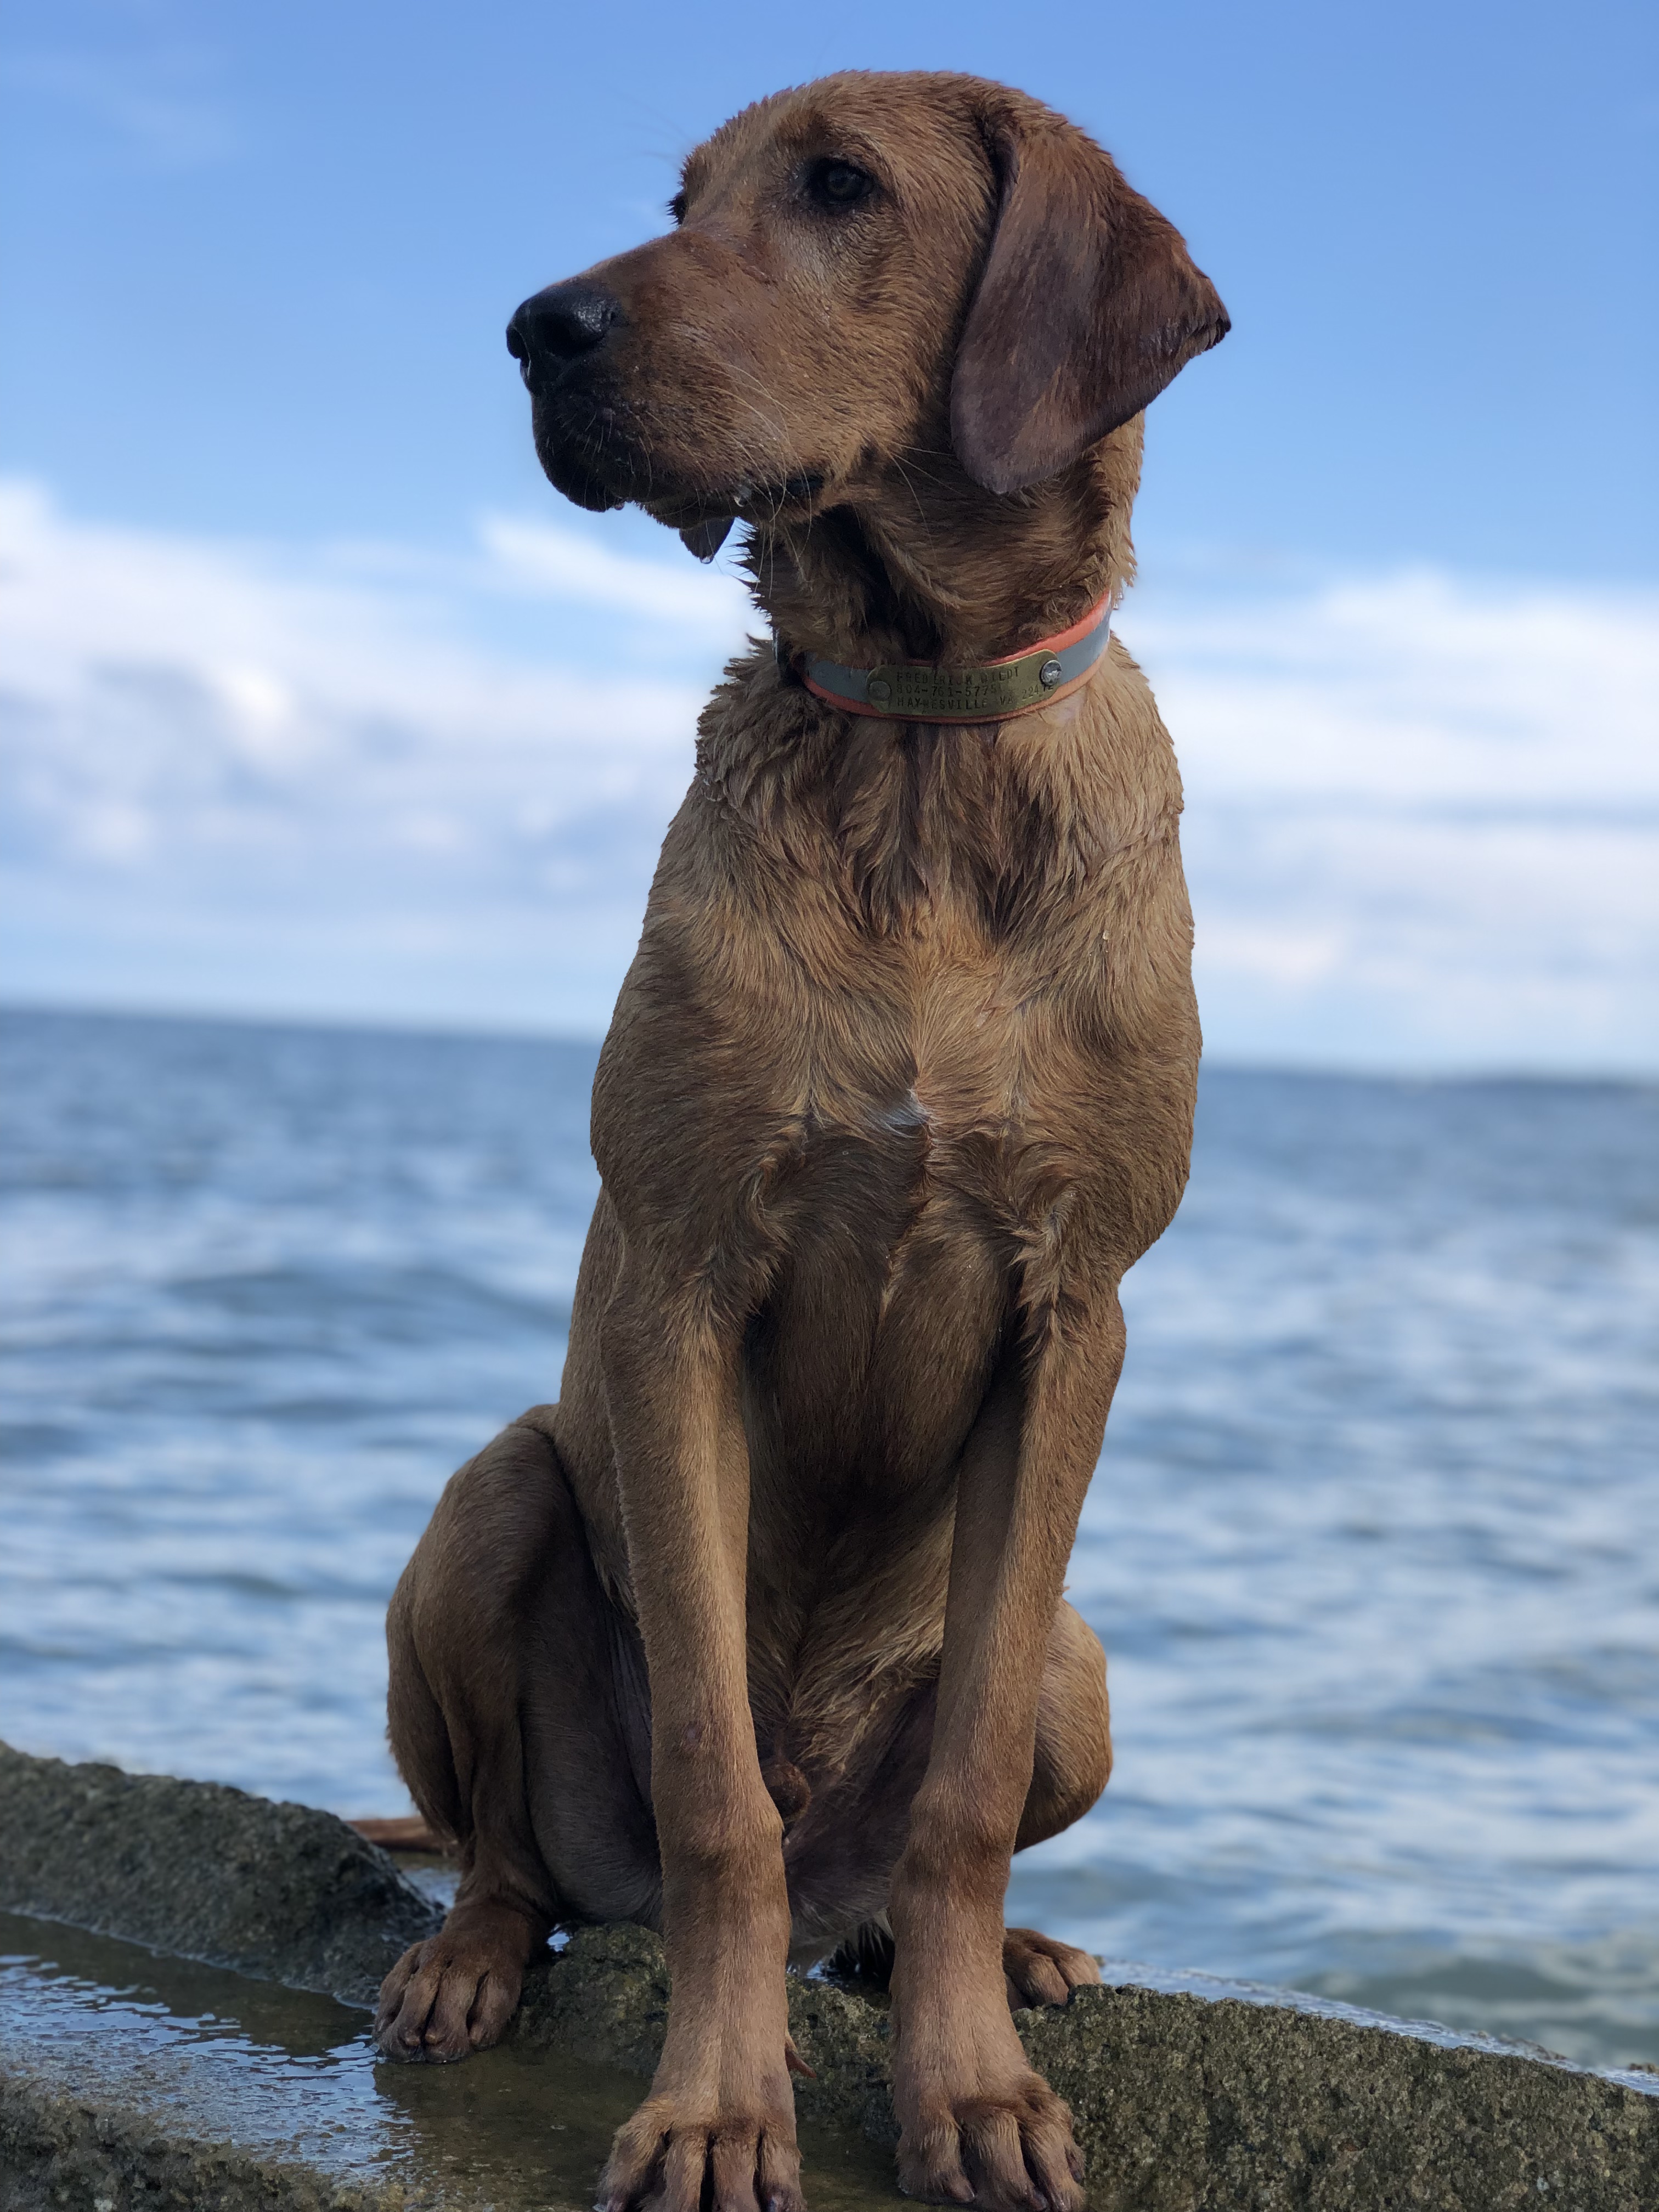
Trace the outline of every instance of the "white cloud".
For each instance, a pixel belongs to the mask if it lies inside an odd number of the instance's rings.
[[[696,712],[720,663],[753,619],[738,582],[670,549],[653,560],[607,544],[608,526],[486,519],[471,549],[443,557],[389,547],[283,551],[66,520],[37,489],[0,490],[6,745],[7,988],[93,1002],[598,1028],[632,947],[657,842],[689,776]],[[1659,765],[1649,705],[1659,687],[1654,605],[1630,594],[1488,587],[1419,574],[1269,596],[1142,587],[1121,626],[1152,677],[1182,757],[1206,1030],[1218,1051],[1376,1064],[1651,1066],[1659,1062]]]
[[[1652,1067],[1659,1062],[1659,604],[1654,593],[1474,583],[1427,572],[1343,582],[1291,594],[1137,592],[1120,625],[1152,677],[1182,757],[1188,792],[1186,845],[1198,928],[1200,994],[1212,1045],[1228,1053],[1388,1065]]]
[[[1305,803],[1347,797],[1382,803],[1625,806],[1633,797],[1659,808],[1659,749],[1654,745],[1656,683],[1659,681],[1659,599],[1650,593],[1484,587],[1424,571],[1276,598],[1133,595],[1121,627],[1155,677],[1166,717],[1179,726],[1184,767],[1216,794],[1260,800],[1282,793]]]
[[[742,642],[746,603],[732,577],[662,570],[561,541],[586,588],[650,621],[655,648],[646,673],[579,631],[563,659],[486,636],[494,599],[550,589],[543,532],[494,529],[475,552],[453,560],[325,550],[307,556],[65,520],[37,489],[12,485],[0,495],[6,745],[3,880],[10,991],[80,1000],[599,1027],[631,949],[656,843],[690,776],[696,713],[725,654]],[[499,576],[509,556],[532,575]]]
[[[639,617],[667,622],[695,634],[725,642],[755,619],[748,595],[735,576],[695,568],[688,559],[684,567],[622,555],[578,539],[568,531],[492,515],[480,524],[479,539],[493,566],[493,580],[504,588],[526,590],[562,600],[620,608]]]

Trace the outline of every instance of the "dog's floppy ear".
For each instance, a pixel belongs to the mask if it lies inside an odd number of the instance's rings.
[[[959,343],[951,395],[951,441],[959,460],[975,480],[999,495],[1018,490],[1051,475],[1147,405],[1190,359],[1220,341],[1231,322],[1210,281],[1193,264],[1179,232],[1125,181],[1108,155],[1059,118],[1009,112],[985,118],[984,131],[1000,179],[1000,203],[985,266]]]

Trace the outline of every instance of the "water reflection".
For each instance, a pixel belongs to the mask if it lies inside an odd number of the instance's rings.
[[[321,2169],[337,2181],[387,2179],[445,2191],[446,2204],[490,2206],[492,2212],[586,2212],[613,2130],[637,2104],[645,2085],[638,2075],[554,2054],[504,2047],[448,2068],[397,2066],[378,2060],[362,2010],[59,1925],[0,1913],[0,2066],[68,2092],[159,2116],[168,2134],[229,2142],[250,2154]],[[802,2145],[814,2212],[869,2212],[897,2201],[889,2151],[819,2129],[802,2128]]]

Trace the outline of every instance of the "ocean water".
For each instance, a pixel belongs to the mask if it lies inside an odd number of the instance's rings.
[[[1208,1069],[1190,1191],[1176,1225],[1126,1285],[1130,1357],[1074,1559],[1071,1593],[1109,1649],[1119,1767],[1102,1804],[1072,1832],[1017,1862],[1009,1911],[1114,1956],[1297,1985],[1401,2013],[1529,2038],[1593,2063],[1659,2061],[1659,1088],[1631,1084],[1385,1081]],[[383,1741],[384,1601],[449,1470],[523,1406],[556,1393],[576,1263],[595,1181],[586,1144],[591,1046],[27,1012],[0,1021],[0,1735],[25,1748],[222,1780],[353,1813],[406,1809]]]

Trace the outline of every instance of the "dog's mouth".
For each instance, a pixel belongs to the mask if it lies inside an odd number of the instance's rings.
[[[538,459],[553,486],[576,504],[592,512],[623,507],[634,494],[633,484],[638,473],[626,439],[619,434],[615,407],[591,393],[537,386],[526,376],[532,392],[532,434]]]
[[[564,385],[532,388],[533,437],[538,459],[555,488],[583,508],[600,512],[636,503],[663,524],[681,532],[698,557],[710,558],[734,522],[766,522],[810,513],[824,485],[824,471],[809,468],[780,469],[773,475],[732,473],[717,466],[700,469],[683,453],[669,453],[641,428],[628,403],[603,390]]]

